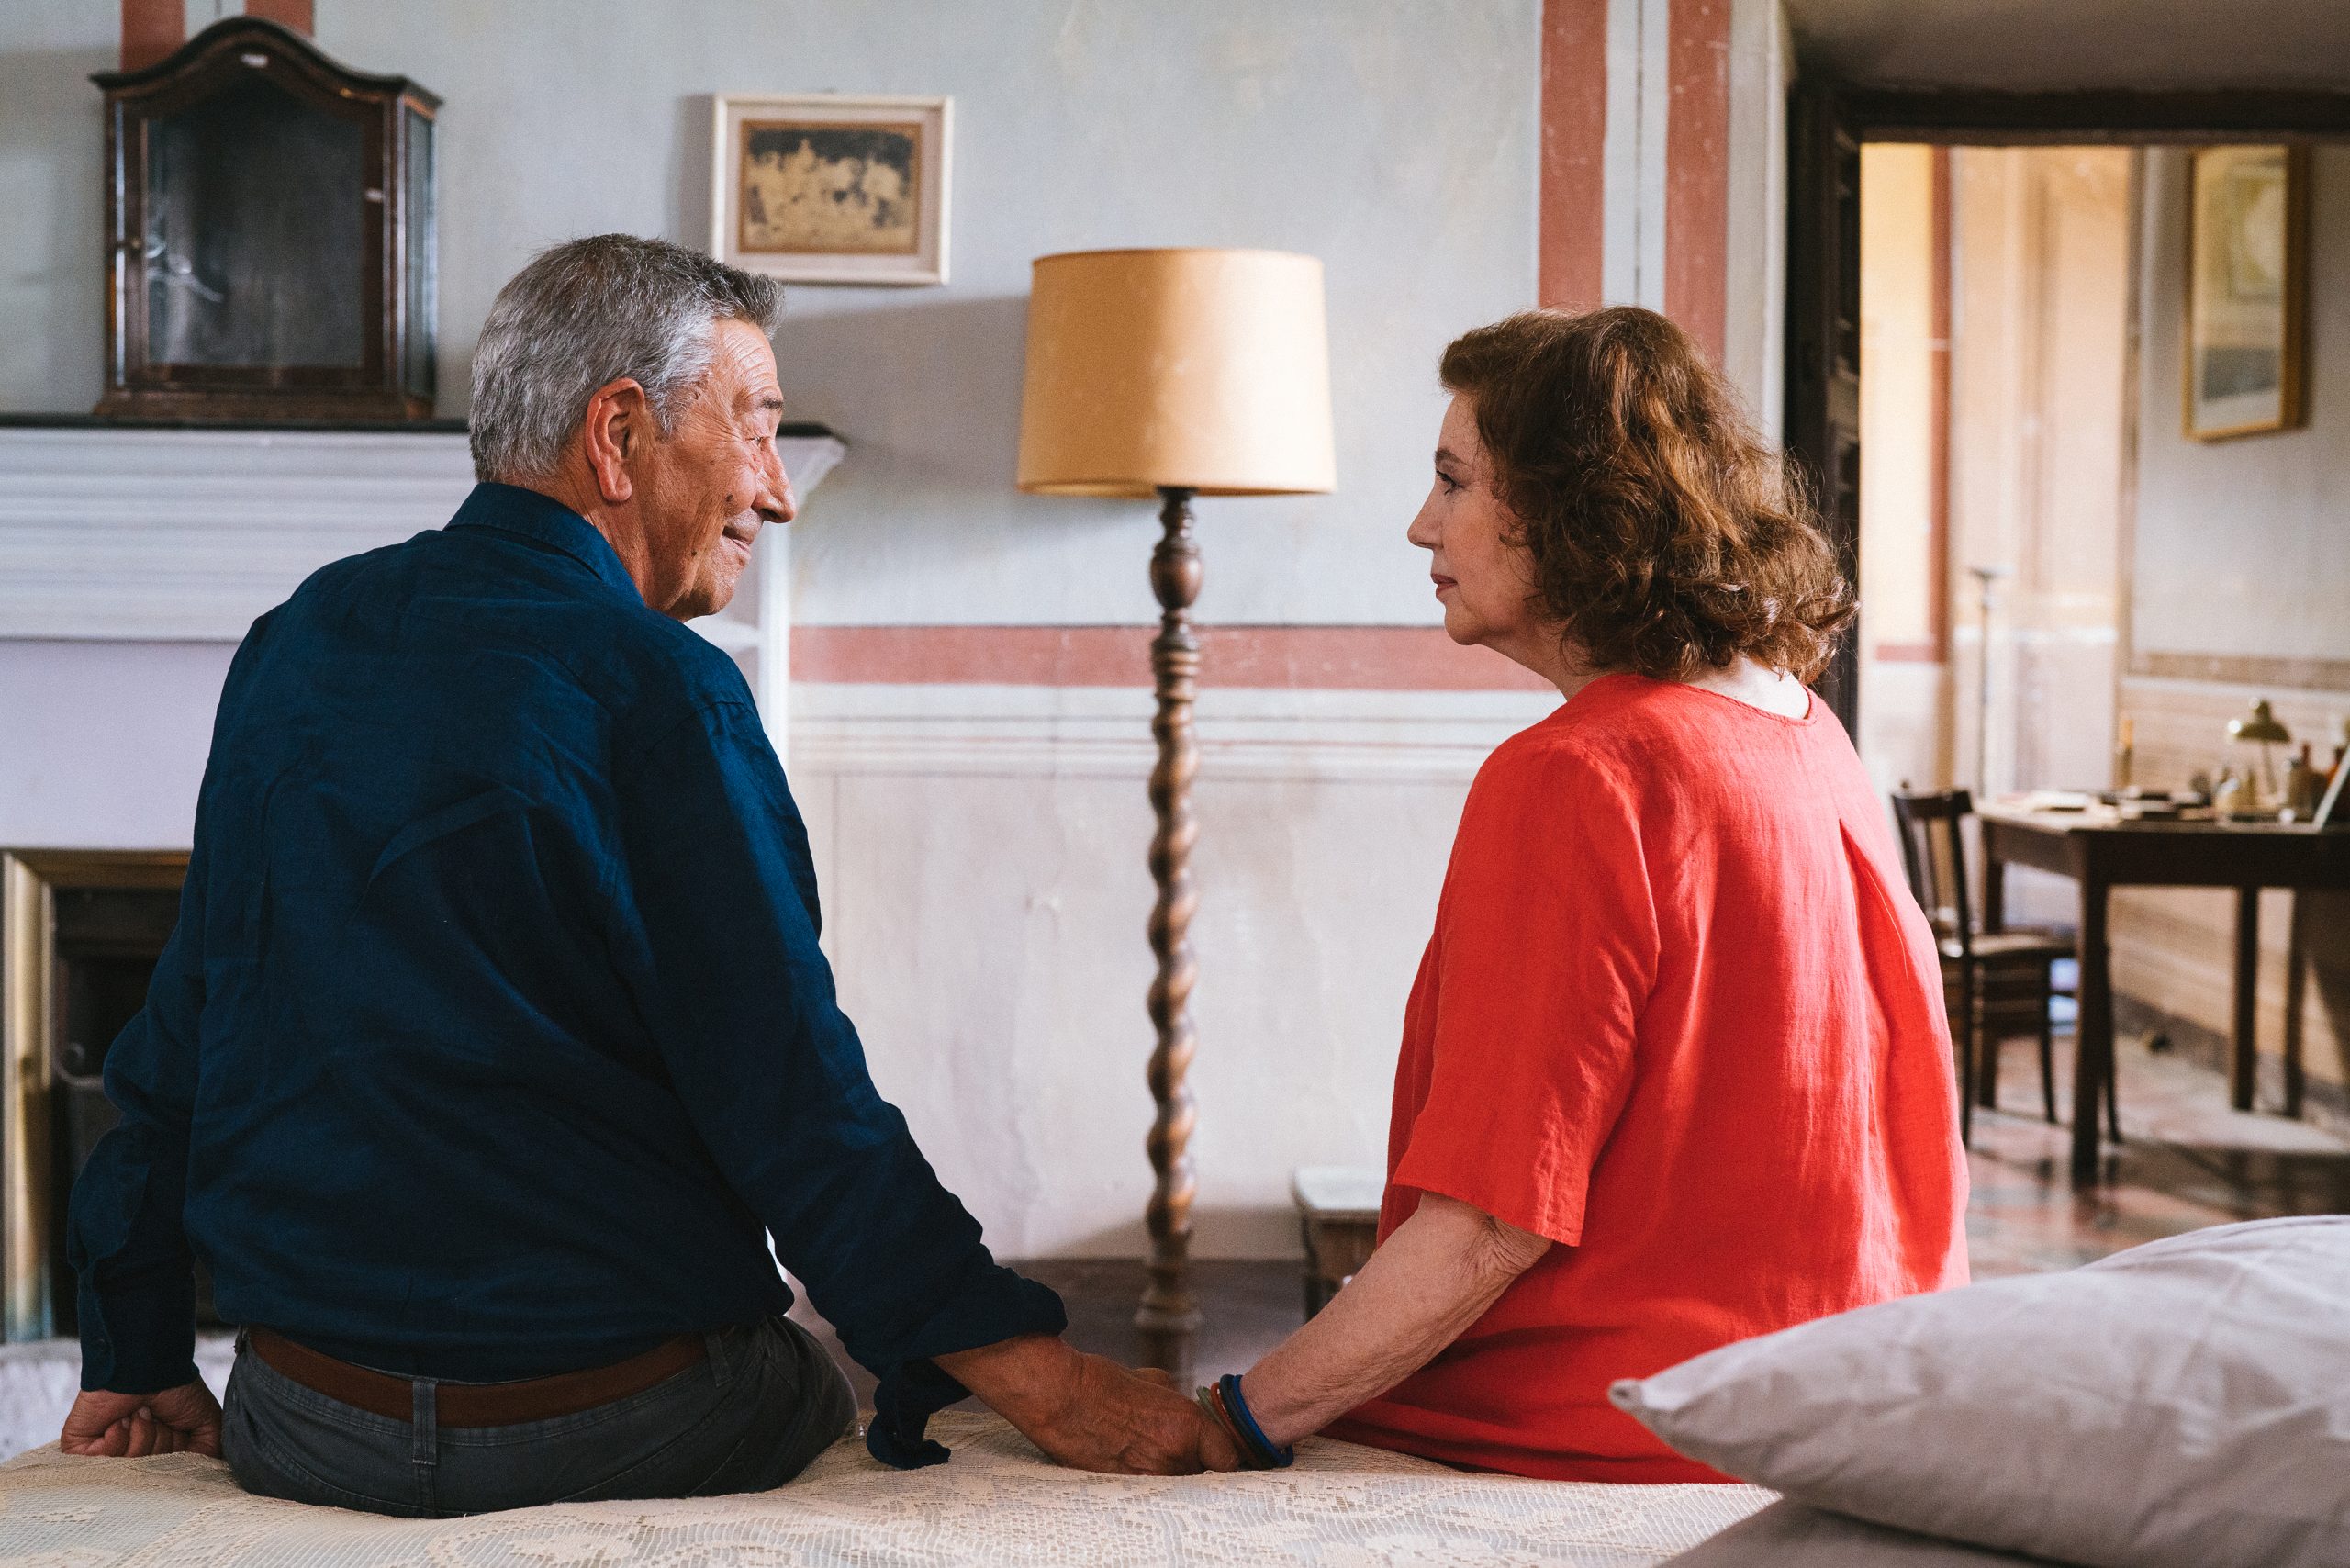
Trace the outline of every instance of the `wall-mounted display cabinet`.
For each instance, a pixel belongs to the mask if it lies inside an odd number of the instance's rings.
[[[93,76],[105,94],[107,366],[100,415],[247,420],[400,420],[431,418],[434,394],[435,232],[433,138],[439,98],[408,79],[346,70],[298,34],[263,19],[241,17],[218,22],[151,67]]]

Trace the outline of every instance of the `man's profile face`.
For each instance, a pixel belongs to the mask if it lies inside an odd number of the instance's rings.
[[[763,332],[746,321],[730,319],[715,322],[711,364],[667,438],[655,441],[646,454],[638,496],[650,557],[646,579],[639,584],[648,606],[681,621],[716,612],[731,601],[762,522],[788,522],[795,514],[795,503],[775,440],[783,408],[773,353]]]

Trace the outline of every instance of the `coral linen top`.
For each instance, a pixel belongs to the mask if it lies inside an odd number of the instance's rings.
[[[1669,1450],[1606,1398],[1612,1380],[1650,1374],[1711,1348],[1888,1298],[1965,1282],[1965,1182],[1936,946],[1899,868],[1885,812],[1841,726],[1815,697],[1806,719],[1790,720],[1701,689],[1621,675],[1604,678],[1492,754],[1468,796],[1428,946],[1408,1005],[1394,1094],[1382,1241],[1432,1192],[1452,1197],[1558,1243],[1428,1366],[1332,1427],[1331,1435],[1470,1466],[1549,1478],[1648,1483],[1723,1479]]]

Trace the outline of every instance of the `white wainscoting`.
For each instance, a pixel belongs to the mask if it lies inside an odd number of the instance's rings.
[[[801,683],[791,689],[794,771],[856,774],[1144,778],[1154,763],[1153,694],[1146,688]],[[1494,745],[1557,708],[1556,693],[1511,690],[1416,692],[1336,689],[1207,689],[1199,694],[1194,714],[1202,778],[1466,784]]]
[[[842,1002],[859,1026],[879,1086],[904,1112],[933,1162],[984,1224],[1000,1256],[1139,1254],[1150,1172],[1143,1149],[1153,1110],[1143,1070],[1154,1038],[1143,1002],[1149,982],[1151,693],[1144,689],[799,684],[793,689],[791,781],[809,822]],[[1495,744],[1556,708],[1556,694],[1209,689],[1199,695],[1194,1015],[1198,1029],[1195,1256],[1289,1258],[1299,1249],[1288,1183],[1298,1165],[1382,1163],[1404,1002],[1429,931],[1461,802],[1476,768]]]

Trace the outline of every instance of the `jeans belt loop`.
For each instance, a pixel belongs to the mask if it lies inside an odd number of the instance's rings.
[[[411,1459],[417,1491],[416,1505],[429,1514],[437,1511],[436,1477],[438,1439],[437,1425],[437,1384],[431,1379],[418,1379],[411,1382],[412,1407],[411,1430]]]

